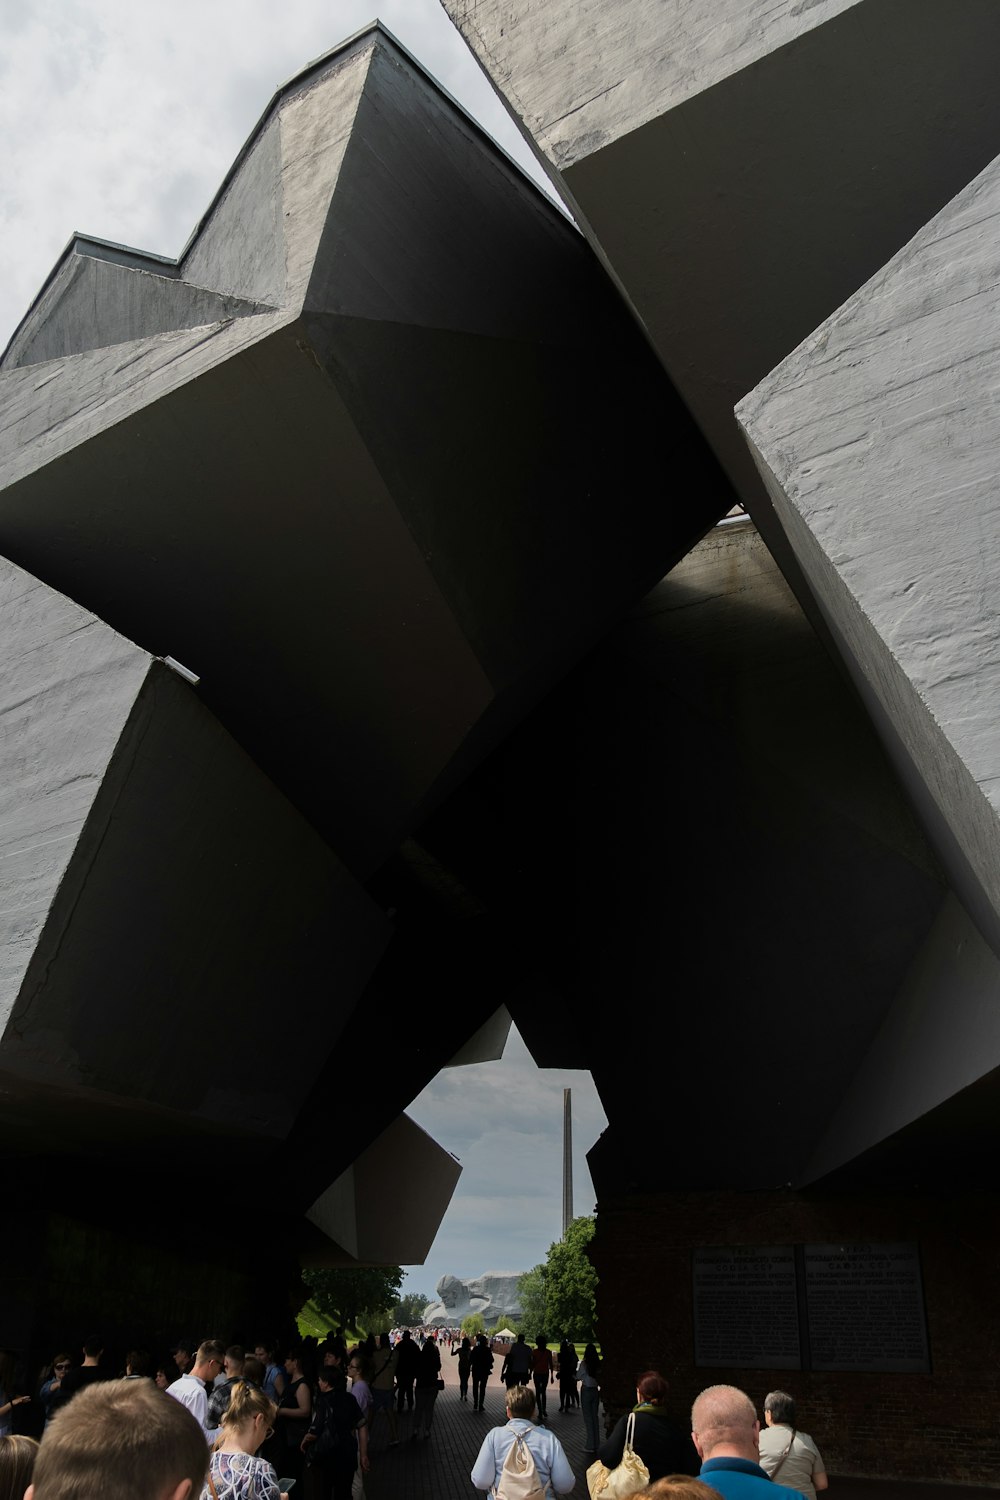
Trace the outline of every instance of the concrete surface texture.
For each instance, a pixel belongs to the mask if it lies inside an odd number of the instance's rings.
[[[789,536],[898,769],[918,805],[954,887],[995,949],[1000,938],[1000,791],[996,763],[996,725],[1000,702],[996,589],[1000,534],[995,495],[995,457],[1000,436],[994,327],[1000,295],[1000,263],[989,227],[1000,206],[1000,164],[992,164],[740,405],[739,414]],[[934,980],[911,994],[885,1043],[894,1057],[897,1088],[884,1093],[881,1108],[928,1108],[936,1090],[952,1090],[1000,1065],[1000,1036],[995,1013],[996,960],[981,938],[952,913],[935,945]],[[962,1038],[958,1057],[939,1030],[943,996],[948,995],[951,1036]],[[856,1085],[874,1100],[874,1078]],[[969,986],[958,978],[979,971]]]
[[[5,561],[0,564],[0,626],[5,644],[0,673],[0,718],[5,769],[0,781],[0,910],[0,1020],[6,1026],[23,982],[30,959],[72,858],[108,766],[151,665],[151,657],[103,625],[100,621]]]
[[[993,1003],[1000,935],[995,738],[998,681],[993,576],[999,538],[991,493],[997,433],[990,334],[996,306],[996,261],[988,229],[996,212],[1000,105],[990,63],[1000,42],[1000,10],[983,0],[947,12],[926,0],[863,0],[848,6],[561,4],[503,6],[493,0],[443,0],[538,151],[695,414],[815,628],[846,663],[952,891],[928,928],[910,928],[909,962],[877,1001],[861,983],[855,1038],[864,1062],[845,1097],[846,1072],[820,1108],[815,1090],[799,1118],[828,1119],[790,1179],[809,1180],[862,1155],[950,1101],[969,1100],[1000,1061],[1000,1038]],[[941,1013],[945,996],[962,1025],[945,1037]],[[733,406],[757,386],[739,409],[750,446],[733,419]],[[813,992],[810,1029],[824,1008]]]
[[[609,5],[596,0],[526,0],[515,8],[474,0],[442,0],[453,20],[522,120],[527,132],[560,171],[730,76],[856,4],[861,0],[815,0],[806,6],[791,0],[698,0],[693,4],[665,4],[660,0],[621,0]]]
[[[76,1150],[119,1150],[121,1108],[129,1110],[128,1150],[140,1151],[182,1129],[226,1126],[247,1137],[281,1139],[311,1086],[323,1052],[302,1058],[296,1038],[276,1031],[265,1058],[246,1021],[266,1026],[278,973],[300,993],[321,1047],[331,1046],[389,939],[387,919],[312,830],[219,726],[183,679],[81,608],[7,563],[0,564],[0,612],[5,648],[0,684],[0,827],[3,907],[0,976],[0,1117],[8,1150],[72,1142]],[[268,911],[268,928],[254,927],[260,910]]]
[[[363,883],[396,852],[437,880],[404,837],[567,666],[729,506],[733,495],[702,437],[580,235],[376,22],[278,92],[178,261],[76,235],[0,360],[0,551],[88,612],[53,686],[51,719],[65,696],[92,684],[95,731],[65,750],[53,735],[38,797],[11,778],[11,903],[41,928],[10,931],[5,1065],[16,1083],[0,1102],[20,1124],[5,1135],[8,1152],[170,1149],[171,1136],[253,1139],[279,1152],[282,1197],[312,1255],[333,1254],[319,1232],[344,1236],[337,1253],[400,1258],[366,1183],[435,1184],[415,1211],[407,1256],[419,1260],[455,1183],[454,1165],[397,1117],[420,1087],[453,1057],[497,1049],[506,961],[469,996],[467,953],[480,938],[471,925],[442,942],[439,913],[397,926],[392,962],[378,974],[385,1008],[432,974],[439,1035],[428,1043],[421,1011],[394,1016],[400,1059],[372,1108],[328,1141],[328,1104],[346,1053],[371,1045],[362,996],[393,928]],[[24,864],[18,817],[63,836],[60,797],[77,850],[65,869],[56,843]],[[199,675],[197,696],[153,658],[169,654]],[[115,646],[100,672],[73,655],[91,641]],[[287,1024],[275,1017],[276,996],[295,998]],[[92,994],[101,994],[100,1027],[86,1026]],[[677,462],[662,465],[665,432]]]
[[[362,879],[379,866],[409,830],[426,799],[440,796],[478,735],[485,746],[727,507],[731,498],[715,460],[577,233],[377,25],[311,68],[276,97],[175,267],[76,240],[16,335],[0,373],[0,548],[135,640],[186,662],[201,676],[204,701]],[[661,461],[664,430],[678,460],[668,472]]]
[[[861,0],[854,5],[658,4],[638,0],[510,6],[495,0],[443,0],[527,133],[537,132],[539,155],[646,330],[814,623],[822,619],[731,416],[734,405],[894,254],[995,156],[1000,138],[1000,105],[991,64],[1000,43],[1000,10],[989,0],[944,8],[934,0]]]
[[[30,313],[15,332],[0,363],[0,370],[40,363],[97,348],[121,344],[150,335],[209,325],[269,310],[265,305],[255,304],[189,284],[165,273],[166,267],[144,268],[139,257],[130,257],[131,265],[105,258],[109,248],[76,236],[69,252],[61,259]]]
[[[949,934],[968,939],[973,926],[950,889],[861,705],[816,636],[751,523],[718,527],[641,602],[513,740],[509,754],[456,799],[455,820],[473,830],[461,846],[453,832],[449,848],[454,865],[479,889],[489,873],[504,890],[516,886],[516,929],[538,933],[532,963],[539,1001],[516,1006],[518,1027],[539,1062],[590,1067],[611,1123],[588,1157],[600,1202],[616,1197],[624,1173],[637,1192],[725,1180],[746,1189],[816,1180],[813,1155],[830,1132],[858,1171],[881,1132],[844,1132],[843,1105],[884,1025],[913,997],[948,989],[952,1006],[983,1006],[993,962],[983,943],[943,966]],[[486,844],[476,802],[497,784],[504,836]],[[938,1058],[937,1087],[951,1094],[964,1044],[958,1032]],[[641,1010],[636,1046],[616,1032],[619,1002]],[[600,1041],[565,1021],[578,1011],[599,1018]],[[697,1150],[658,1150],[649,1142],[686,1140],[697,1119]],[[881,1108],[902,1127],[906,1095],[898,1090]],[[710,1057],[715,1108],[706,1109],[702,1057]],[[527,869],[519,853],[528,846],[538,851]]]
[[[991,748],[1000,692],[994,608],[997,260],[989,237],[1000,193],[993,167],[941,213],[998,150],[1000,9],[984,0],[592,6],[448,2],[527,121],[535,121],[590,243],[530,186],[377,23],[279,92],[177,262],[76,237],[0,361],[0,617],[10,645],[0,687],[6,947],[0,972],[0,1150],[19,1175],[19,1239],[33,1234],[45,1253],[0,1281],[3,1326],[80,1262],[117,1268],[89,1278],[118,1337],[144,1294],[111,1233],[118,1174],[91,1185],[80,1160],[204,1169],[255,1192],[269,1172],[287,1260],[420,1259],[458,1171],[400,1111],[442,1065],[501,1046],[508,1006],[538,1062],[592,1068],[611,1123],[589,1157],[606,1224],[619,1199],[650,1205],[650,1226],[684,1188],[703,1203],[706,1243],[762,1243],[760,1190],[782,1183],[808,1220],[807,1187],[826,1182],[829,1244],[859,1237],[844,1185],[908,1183],[925,1218],[938,1210],[920,1184],[981,1180],[1000,1130],[998,786]],[[978,1328],[942,1340],[953,1364],[924,1401],[949,1405],[951,1449],[884,1384],[885,1469],[984,1476],[981,1408],[961,1403],[961,1385],[995,1380],[996,1362]],[[250,1242],[224,1288],[170,1289],[170,1317],[244,1323],[263,1276]],[[393,1052],[349,1120],[330,1109],[389,1019]],[[146,1170],[140,1233],[155,1240],[169,1192]],[[779,565],[747,522],[700,538],[731,503],[741,491]],[[170,1224],[175,1283],[192,1280],[187,1212]],[[197,695],[158,659],[169,653],[201,676]],[[927,1278],[940,1328],[954,1281]],[[686,1361],[688,1301],[668,1336]],[[841,651],[858,693],[840,678],[822,643]]]

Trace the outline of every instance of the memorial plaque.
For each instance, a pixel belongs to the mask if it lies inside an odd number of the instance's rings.
[[[805,1246],[805,1282],[812,1369],[833,1371],[883,1371],[929,1373],[930,1363],[918,1246],[913,1243],[810,1245]]]
[[[706,1247],[693,1252],[693,1294],[696,1366],[798,1369],[801,1364],[794,1250],[791,1246]]]

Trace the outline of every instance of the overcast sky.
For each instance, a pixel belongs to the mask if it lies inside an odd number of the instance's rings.
[[[428,1259],[422,1267],[408,1267],[404,1290],[433,1294],[437,1280],[447,1272],[465,1279],[488,1271],[521,1272],[543,1261],[550,1244],[561,1236],[563,1088],[572,1088],[574,1157],[574,1215],[592,1213],[596,1197],[584,1155],[608,1123],[589,1072],[537,1068],[517,1031],[513,1027],[501,1061],[444,1070],[407,1109],[409,1115],[461,1161],[463,1172]]]
[[[379,16],[389,29],[500,143],[541,179],[523,142],[438,0],[285,0],[173,0],[162,6],[136,4],[134,0],[0,0],[0,349],[4,346],[74,231],[176,257],[276,88],[304,66]]]

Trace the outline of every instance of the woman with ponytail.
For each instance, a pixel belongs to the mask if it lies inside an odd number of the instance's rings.
[[[259,1456],[259,1449],[273,1431],[276,1409],[274,1402],[259,1388],[246,1381],[238,1381],[232,1388],[229,1406],[222,1416],[220,1434],[211,1456],[208,1480],[200,1500],[288,1500],[288,1495],[280,1491],[276,1473],[271,1464]]]

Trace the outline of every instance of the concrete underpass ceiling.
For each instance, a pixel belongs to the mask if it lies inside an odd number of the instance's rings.
[[[115,640],[157,688],[135,731],[131,699],[121,711],[142,755],[109,750],[87,775],[125,766],[101,791],[113,803],[59,897],[72,911],[32,959],[45,981],[11,1032],[0,1096],[9,1154],[47,1159],[47,1183],[73,1180],[73,1150],[169,1166],[182,1142],[210,1158],[254,1137],[232,1174],[280,1170],[290,1213],[303,1212],[369,1153],[416,1092],[480,1031],[477,1048],[497,1044],[497,1011],[520,970],[516,952],[470,995],[468,949],[484,941],[435,905],[414,924],[400,911],[388,957],[365,986],[387,936],[385,908],[354,883],[384,865],[412,824],[733,499],[716,463],[580,236],[378,26],[290,84],[275,100],[178,263],[77,237],[14,337],[0,368],[0,550],[39,572],[38,594],[85,617],[92,638]],[[389,1015],[398,1052],[354,1126],[325,1130],[346,1057],[366,1057]],[[175,657],[200,677],[196,694],[151,657]],[[371,1224],[353,1236],[359,1253],[383,1254]],[[44,821],[62,784],[55,773],[38,801]],[[56,771],[79,782],[79,756]],[[296,997],[286,1018],[275,997]]]
[[[66,965],[36,958],[76,1039],[45,1032],[46,1071],[25,1069],[23,1027],[0,1106],[27,1123],[27,1139],[6,1138],[13,1154],[47,1156],[50,1182],[72,1177],[71,1149],[166,1161],[183,1139],[214,1155],[223,1142],[256,1136],[255,1161],[278,1163],[289,1211],[305,1213],[375,1142],[420,1088],[488,1023],[523,976],[522,952],[486,915],[470,925],[425,888],[397,916],[388,956],[364,986],[384,942],[392,891],[370,898],[354,884],[398,859],[409,887],[415,876],[399,843],[601,632],[733,502],[725,477],[583,240],[378,25],[296,79],[275,99],[178,263],[77,237],[54,271],[0,363],[0,550],[90,613],[95,629],[135,640],[136,661],[170,655],[200,677],[197,693],[153,664],[170,723],[144,734],[149,773],[134,804],[119,803],[101,860],[84,861]],[[323,879],[296,854],[306,884],[287,877],[280,832],[260,838],[244,865],[278,882],[271,901],[239,897],[197,846],[199,817],[221,861],[239,840],[215,836],[226,808],[252,838],[261,816],[235,799],[233,768],[219,752],[195,802],[166,795],[199,722],[240,758],[291,827],[342,875],[343,900],[300,941]],[[389,1015],[397,1051],[368,1110],[332,1142],[325,1127],[347,1057],[366,1057]],[[246,1024],[228,1043],[229,987],[243,982]],[[215,900],[227,906],[210,955],[196,937]],[[492,973],[470,990],[470,952],[493,951]],[[275,1020],[275,996],[308,995],[289,1026]],[[327,942],[344,950],[322,977],[305,971]],[[87,1032],[89,994],[101,995],[102,1029]],[[143,914],[126,943],[120,927],[141,897]],[[202,1022],[205,986],[223,995]]]
[[[177,1133],[255,1139],[264,1152],[284,1138],[390,938],[388,919],[311,828],[211,716],[187,682],[84,610],[7,562],[0,561],[0,623],[5,647],[0,679],[0,1117],[7,1158],[43,1149],[125,1155],[168,1146]],[[290,1030],[272,1025],[274,995],[287,987],[299,995],[298,1015],[316,1045],[306,1057]]]
[[[997,1133],[984,1123],[997,1059],[996,954],[1000,952],[994,769],[995,356],[990,345],[997,281],[991,236],[1000,114],[991,61],[1000,42],[1000,12],[986,0],[947,13],[932,0],[875,0],[807,7],[749,3],[664,8],[637,0],[555,0],[512,13],[494,0],[443,0],[658,350],[827,647],[843,659],[897,776],[894,795],[912,829],[902,844],[855,817],[860,782],[747,742],[680,668],[666,735],[649,734],[650,712],[622,712],[616,676],[580,687],[625,723],[629,755],[655,745],[685,791],[683,805],[660,796],[631,760],[609,775],[610,737],[601,739],[601,772],[566,742],[577,785],[605,800],[573,818],[579,859],[599,893],[584,917],[556,901],[556,919],[583,942],[582,989],[566,982],[562,1008],[615,1017],[618,993],[671,1010],[652,1026],[661,1047],[633,1055],[594,1168],[610,1186],[635,1154],[633,1123],[697,1119],[711,1159],[672,1160],[665,1176],[746,1184],[870,1173],[876,1160],[919,1175],[934,1120],[974,1179]],[[718,1124],[698,1111],[702,1058],[720,1090]],[[793,687],[783,650],[756,634],[763,664]],[[805,705],[831,744],[844,742],[831,705]],[[742,674],[720,657],[705,676],[723,695]],[[733,405],[761,381],[742,409],[764,479],[733,420]],[[724,1149],[738,1119],[740,1159]],[[659,838],[637,836],[644,813]],[[632,692],[653,697],[640,671]],[[581,719],[577,742],[595,737]]]
[[[732,502],[726,483],[687,414],[577,233],[377,26],[281,93],[178,264],[194,307],[228,296],[227,317],[193,329],[177,288],[166,298],[147,265],[114,263],[99,285],[108,298],[107,331],[91,300],[96,272],[72,277],[64,265],[31,313],[0,373],[0,394],[9,415],[0,454],[0,550],[156,653],[172,655],[200,675],[202,699],[362,878],[390,854],[479,732],[493,744],[530,702]],[[28,366],[15,363],[22,344],[47,338],[71,352]]]
[[[521,7],[514,22],[502,0],[441,0],[636,313],[799,599],[822,631],[821,614],[733,420],[733,406],[891,256],[1000,150],[1000,107],[991,64],[1000,43],[1000,14],[991,0],[944,8],[935,0],[835,0],[811,6],[750,0],[701,0],[676,8],[640,0],[558,0]]]
[[[270,1130],[290,1211],[311,1209],[348,1254],[389,1254],[382,1220],[369,1220],[358,1166],[429,1078],[469,1046],[493,1045],[506,1006],[538,1062],[591,1070],[612,1123],[590,1158],[599,1192],[846,1179],[890,1158],[900,1176],[917,1170],[934,1120],[976,1171],[995,1084],[991,956],[974,953],[968,890],[928,840],[864,715],[749,526],[715,534],[680,563],[739,487],[808,608],[816,603],[732,423],[732,403],[899,243],[1000,129],[988,40],[1000,18],[976,1],[948,28],[933,6],[909,0],[903,67],[880,71],[905,12],[865,0],[816,8],[814,22],[735,52],[736,66],[562,163],[583,220],[678,384],[663,374],[585,243],[377,27],[279,95],[173,273],[79,244],[60,265],[0,366],[0,548],[152,653],[176,656],[201,675],[200,703],[173,678],[163,689],[187,735],[197,716],[238,752],[301,833],[334,862],[347,891],[334,919],[351,939],[357,893],[376,936],[350,964],[342,996],[305,1028],[306,1066],[277,1047],[271,1065],[297,1089]],[[181,1132],[241,1130],[259,1104],[218,1084],[204,1065]],[[330,1129],[331,1102],[376,1042],[392,1049],[365,1110]],[[85,946],[118,941],[109,912],[130,910],[124,859],[109,874]],[[136,1072],[161,1104],[184,1065],[182,1028]],[[940,996],[954,989],[981,1056],[943,1046]],[[58,1128],[85,1114],[74,1076],[44,1080]],[[892,1110],[878,1094],[882,1066],[919,1033]],[[851,218],[859,167],[873,138],[887,151]],[[134,863],[146,805],[138,801],[121,834]],[[225,956],[261,924],[241,908]],[[437,1200],[446,1201],[450,1168],[429,1153]],[[947,141],[925,106],[925,83],[949,120]],[[127,1015],[127,964],[111,1011]],[[809,128],[833,110],[841,134]],[[149,740],[170,763],[166,729]],[[678,387],[720,456],[703,442]],[[90,1114],[99,1135],[115,1110]],[[898,130],[883,144],[885,109]]]
[[[538,1064],[590,1070],[612,1123],[589,1157],[598,1193],[676,1187],[805,1185],[831,1173],[864,1181],[885,1141],[895,1141],[898,1177],[925,1175],[915,1120],[928,1109],[950,1109],[956,1122],[973,1118],[961,1101],[977,1079],[975,1055],[987,1056],[995,964],[948,884],[861,706],[813,633],[752,527],[720,528],[677,568],[420,831],[418,837],[479,899],[488,946],[464,953],[470,996],[486,973],[497,979],[495,933],[504,933],[508,1008]],[[922,1062],[909,1083],[907,1053],[892,1038],[902,1027]],[[966,1139],[962,1171],[981,1171],[984,1146]],[[689,1138],[697,1121],[697,1151],[662,1149]],[[948,1015],[966,1017],[950,1038]]]

